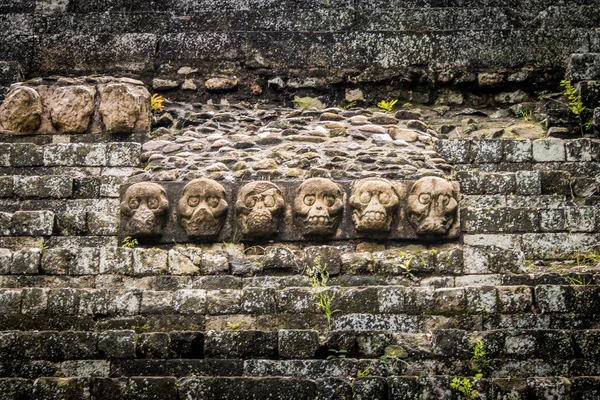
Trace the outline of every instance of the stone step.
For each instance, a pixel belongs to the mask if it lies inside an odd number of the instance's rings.
[[[209,399],[274,399],[285,400],[290,398],[312,400],[316,398],[355,399],[398,399],[405,395],[429,399],[448,400],[456,398],[458,391],[451,388],[451,382],[457,376],[437,375],[423,377],[405,375],[385,377],[355,377],[302,379],[277,377],[264,378],[242,377],[189,377],[185,378],[144,376],[112,379],[99,377],[79,378],[46,377],[35,379],[0,378],[0,396],[12,399],[43,399],[60,398],[68,400],[85,399],[95,400],[106,399],[107,394],[115,398],[139,398],[161,400],[180,398]],[[475,389],[483,395],[504,395],[519,399],[534,398],[589,399],[596,398],[600,392],[600,378],[596,376],[568,378],[559,375],[523,378],[478,379],[468,378]]]

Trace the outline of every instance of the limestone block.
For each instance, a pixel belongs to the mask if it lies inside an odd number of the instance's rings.
[[[55,89],[49,101],[50,107],[49,113],[52,124],[57,131],[64,133],[83,133],[87,131],[92,116],[94,111],[94,100],[95,90],[87,86],[80,85],[72,86],[59,87]]]
[[[150,121],[149,112],[150,93],[144,87],[131,85],[124,83],[110,83],[108,84],[99,86],[100,101],[99,112],[106,131],[112,133],[125,133],[137,130],[148,130]]]
[[[16,86],[6,97],[4,102],[0,107],[0,122],[5,130],[18,134],[29,134],[34,133],[40,128],[42,112],[43,112],[42,103],[39,93],[35,90],[31,88],[23,86]]]
[[[281,358],[298,359],[309,359],[314,357],[319,345],[318,331],[308,330],[279,330],[278,343],[279,354]]]

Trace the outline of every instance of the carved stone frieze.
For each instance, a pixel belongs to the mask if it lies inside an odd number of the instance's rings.
[[[285,207],[285,202],[280,188],[276,185],[270,182],[262,181],[247,183],[239,191],[236,204],[237,218],[237,226],[239,231],[244,238],[248,238],[267,237],[277,233],[278,225]]]
[[[415,230],[418,235],[426,235],[439,236],[444,235],[448,232],[456,217],[458,206],[453,185],[445,179],[434,177],[424,177],[417,181],[411,188],[407,202],[407,212],[408,220]]]
[[[188,236],[198,238],[211,238],[217,236],[223,227],[229,207],[226,197],[224,187],[216,181],[209,179],[196,179],[189,182],[185,187],[181,198],[178,204],[178,218],[181,225],[185,230]]]
[[[399,204],[399,197],[392,183],[385,179],[379,178],[367,178],[355,183],[350,200],[350,205],[352,209],[352,221],[357,231],[364,231],[387,232],[391,230],[392,222]]]
[[[165,189],[160,184],[149,182],[143,182],[132,185],[128,188],[120,207],[122,217],[122,227],[124,234],[128,236],[139,237],[157,236],[161,234],[166,218],[169,207],[169,203]]]
[[[304,236],[313,235],[323,236],[334,234],[340,223],[343,212],[344,204],[344,194],[338,185],[329,179],[321,178],[311,178],[302,183],[297,190],[294,202],[294,220]]]

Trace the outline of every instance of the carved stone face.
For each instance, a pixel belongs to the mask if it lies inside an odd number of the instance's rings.
[[[451,183],[441,178],[435,177],[424,177],[417,181],[413,186],[408,197],[407,208],[408,219],[411,224],[419,235],[445,235],[448,231],[455,220],[458,204],[454,197],[454,189]]]
[[[280,216],[284,209],[284,201],[282,193],[278,186],[272,183],[259,181],[247,184],[240,190],[236,204],[236,209],[238,213],[237,221],[238,227],[243,235],[247,237],[255,236],[260,237],[268,236],[276,232]]]
[[[302,230],[304,235],[329,235],[335,233],[341,219],[343,212],[343,194],[338,185],[328,179],[320,178],[311,178],[302,183],[299,187],[294,202],[294,218],[297,224]]]
[[[190,237],[208,237],[217,236],[224,225],[228,209],[228,204],[225,197],[225,190],[222,185],[211,179],[196,179],[191,181],[185,186],[182,197],[179,202],[178,209],[180,223]]]
[[[352,208],[352,220],[357,231],[381,231],[385,232],[390,230],[394,214],[399,203],[399,199],[395,189],[389,181],[379,178],[368,178],[358,182],[354,189],[350,198],[350,204]]]
[[[126,190],[124,199],[120,205],[122,217],[123,230],[127,235],[140,237],[147,236],[161,235],[161,230],[164,225],[169,205],[165,190],[161,185],[149,182],[135,183]]]

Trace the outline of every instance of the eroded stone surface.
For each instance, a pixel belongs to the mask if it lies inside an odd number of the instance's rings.
[[[126,191],[124,200],[121,204],[121,209],[123,229],[126,235],[137,236],[151,236],[160,234],[161,229],[164,225],[169,205],[164,188],[159,184],[148,182],[133,184]]]
[[[147,112],[150,95],[144,87],[136,87],[122,83],[112,83],[99,87],[100,99],[99,112],[102,118],[106,131],[113,133],[128,132],[134,130],[138,125],[147,126],[149,122]]]
[[[39,93],[34,89],[24,86],[18,86],[7,95],[4,102],[0,107],[0,121],[5,130],[11,131],[17,134],[23,134],[34,133],[41,126],[42,104]]]
[[[296,224],[302,231],[303,235],[315,235],[320,236],[334,234],[339,225],[343,212],[344,202],[344,196],[338,185],[330,180],[322,178],[311,178],[302,183],[297,190],[294,202],[294,219]]]
[[[418,235],[442,235],[446,234],[455,220],[458,204],[455,198],[455,192],[451,183],[443,179],[435,177],[425,177],[416,182],[411,189],[408,199],[407,207],[408,221],[413,225]]]
[[[277,185],[269,182],[252,182],[242,187],[238,195],[236,205],[238,229],[244,238],[260,237],[264,237],[272,235],[277,232],[278,226],[282,212],[284,211],[285,205],[281,190]]]
[[[56,130],[67,133],[82,133],[87,131],[91,117],[94,111],[94,95],[95,90],[89,87],[81,85],[74,86],[60,87],[55,90],[50,100],[50,118]]]
[[[384,232],[390,230],[395,211],[399,203],[399,199],[396,191],[392,184],[387,180],[378,178],[368,178],[356,183],[350,198],[350,204],[352,208],[352,220],[357,231],[377,231]]]
[[[229,206],[225,197],[225,189],[216,181],[208,179],[197,179],[190,182],[185,186],[182,197],[178,205],[178,214],[179,222],[189,236],[197,238],[209,238],[217,236],[221,230],[225,222]]]

